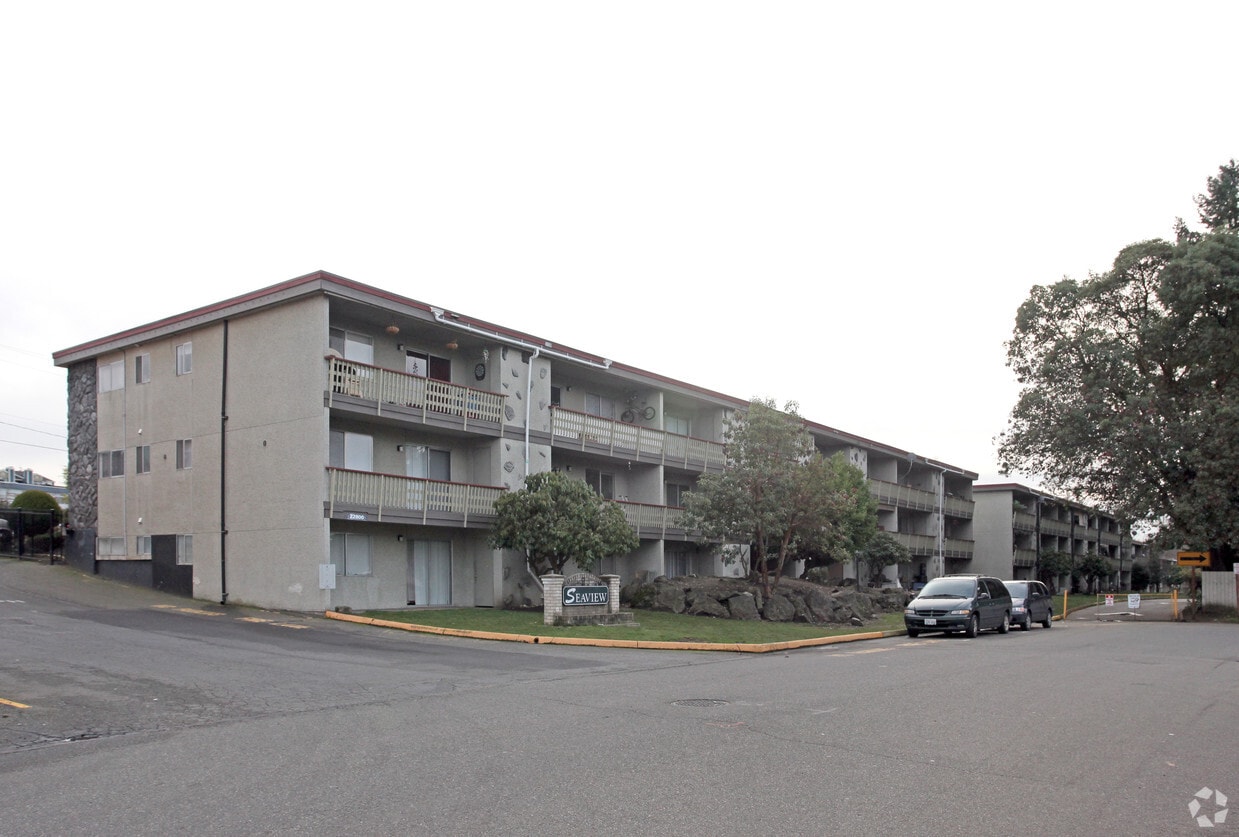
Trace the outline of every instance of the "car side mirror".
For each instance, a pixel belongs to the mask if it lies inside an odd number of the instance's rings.
[[[990,598],[989,592],[981,591],[979,594],[978,598],[981,599],[986,599]]]

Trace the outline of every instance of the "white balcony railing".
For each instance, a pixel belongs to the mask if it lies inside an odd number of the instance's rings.
[[[554,444],[584,450],[590,445],[603,447],[615,455],[631,456],[636,461],[691,467],[721,469],[727,464],[723,444],[574,411],[557,406],[552,412],[552,432]]]
[[[881,503],[911,510],[935,512],[938,510],[938,496],[936,492],[870,478],[869,485],[871,494]],[[955,517],[970,519],[974,516],[975,502],[950,495],[943,498],[942,508],[945,515]]]
[[[630,525],[640,534],[654,532],[664,534],[670,530],[684,530],[685,509],[679,507],[654,505],[622,501],[617,501]]]
[[[936,550],[936,536],[905,533],[891,533],[894,537],[915,555],[934,555]],[[945,538],[943,548],[944,557],[969,559],[973,557],[975,542],[971,540],[952,538]]]
[[[471,419],[503,424],[505,396],[488,391],[480,390],[384,368],[328,356],[328,397],[344,395],[376,403],[379,415],[387,404],[422,409],[424,417],[429,414],[441,414],[460,417],[466,426]]]
[[[334,516],[337,505],[355,508],[375,509],[376,520],[383,520],[385,515],[398,515],[402,521],[420,515],[424,521],[432,516],[441,517],[444,513],[460,515],[465,526],[474,518],[483,518],[488,522],[494,518],[494,501],[506,491],[504,487],[485,486],[333,468],[327,468],[329,513]]]

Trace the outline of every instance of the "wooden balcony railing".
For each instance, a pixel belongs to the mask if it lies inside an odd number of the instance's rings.
[[[635,461],[692,468],[721,470],[727,464],[723,444],[618,421],[555,406],[552,410],[552,436],[554,445],[582,450],[596,450],[601,447],[613,455],[628,457]]]
[[[911,510],[934,512],[938,512],[938,496],[936,492],[870,478],[869,485],[871,494],[881,503]],[[974,516],[975,505],[973,501],[947,495],[943,500],[943,513],[948,516],[970,519]]]
[[[630,525],[634,527],[639,534],[650,535],[657,533],[661,537],[665,536],[669,530],[676,530],[676,534],[685,534],[684,525],[685,509],[681,507],[655,505],[622,501],[617,501]]]
[[[437,521],[445,515],[459,515],[464,526],[474,521],[491,522],[495,518],[494,501],[506,491],[504,487],[485,486],[334,468],[327,468],[329,516],[335,516],[337,506],[373,511],[376,520],[398,516],[403,523],[420,516],[423,522],[433,516]]]
[[[1031,533],[1036,531],[1036,518],[1035,514],[1027,512],[1013,511],[1013,529],[1016,531]]]
[[[387,404],[422,409],[424,418],[431,414],[444,414],[460,417],[466,427],[471,419],[500,424],[504,422],[504,395],[347,360],[328,355],[328,386],[329,400],[341,394],[376,403],[377,414],[381,414]]]
[[[891,533],[894,537],[915,555],[934,555],[936,550],[936,536],[904,533]],[[960,559],[972,559],[974,552],[975,542],[971,540],[948,538],[943,541],[944,557]]]

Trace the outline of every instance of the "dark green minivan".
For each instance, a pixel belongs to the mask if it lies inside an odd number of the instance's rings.
[[[1012,598],[1001,580],[987,576],[973,575],[945,575],[930,580],[904,610],[905,626],[909,637],[916,637],[923,632],[961,632],[974,638],[982,630],[993,629],[1002,634],[1008,633],[1011,624]]]

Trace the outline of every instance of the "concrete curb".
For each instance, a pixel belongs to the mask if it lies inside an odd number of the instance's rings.
[[[564,645],[661,650],[721,651],[747,653],[764,653],[907,635],[905,630],[880,631],[768,643],[718,643],[620,640],[514,634],[446,628],[386,620],[328,611],[325,618],[360,624],[406,631],[475,639],[549,645]]]

